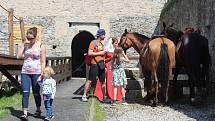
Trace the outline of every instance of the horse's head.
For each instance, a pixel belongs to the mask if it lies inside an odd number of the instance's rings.
[[[131,47],[132,47],[131,33],[126,30],[128,29],[125,29],[125,31],[122,35],[120,39],[119,46],[121,46],[123,50],[126,50],[130,48]]]
[[[169,39],[173,41],[176,46],[177,44],[183,35],[183,32],[181,31],[177,31],[177,30],[173,28],[173,24],[171,24],[171,25],[167,27],[165,23],[163,21],[163,31],[160,33],[163,34]]]
[[[202,33],[201,29],[199,27],[193,32],[200,34]]]

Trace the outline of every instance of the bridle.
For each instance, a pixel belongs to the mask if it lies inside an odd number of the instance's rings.
[[[124,39],[121,39],[119,44],[121,45],[119,46],[126,45],[128,48],[129,45],[125,42],[130,41],[126,35],[128,34],[126,33],[122,38]],[[131,43],[133,44],[132,41]]]
[[[144,43],[142,49],[140,51],[140,56],[141,54],[144,58],[146,54],[149,49],[149,39],[148,41]]]

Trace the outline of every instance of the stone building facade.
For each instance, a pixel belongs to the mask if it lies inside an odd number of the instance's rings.
[[[48,56],[71,56],[71,44],[74,37],[81,31],[85,30],[90,32],[93,36],[98,28],[104,28],[107,32],[107,37],[113,36],[120,37],[126,27],[129,30],[139,32],[145,34],[149,36],[153,33],[159,19],[160,13],[163,7],[166,0],[101,0],[35,0],[2,0],[0,3],[3,6],[7,8],[14,8],[14,13],[16,16],[20,16],[24,17],[24,21],[26,25],[41,25],[44,29],[44,41],[47,45],[47,50]],[[7,33],[7,14],[4,10],[0,9],[0,30]],[[8,44],[6,40],[7,36],[0,33],[1,52],[7,53]],[[132,49],[128,53],[132,55],[135,53]],[[57,47],[53,50],[53,45]]]
[[[123,33],[125,29],[147,35],[149,37],[153,34],[158,22],[161,11],[166,1],[167,0],[99,0],[1,0],[0,4],[6,8],[14,8],[14,15],[18,17],[24,17],[24,21],[25,25],[34,26],[42,26],[44,35],[43,36],[43,42],[46,44],[47,56],[52,57],[57,57],[72,56],[72,66],[73,72],[81,72],[76,74],[79,76],[85,73],[85,66],[81,66],[84,64],[84,54],[87,50],[89,42],[93,39],[97,29],[100,28],[104,28],[106,31],[106,40],[110,37],[116,37],[120,38]],[[0,53],[8,54],[8,40],[7,42],[8,35],[3,33],[8,33],[7,26],[8,28],[7,19],[8,13],[0,8]],[[139,61],[133,60],[125,67],[137,67]],[[129,56],[138,55],[134,49],[129,49],[127,52]],[[16,19],[14,19],[14,24],[19,25]],[[15,52],[20,45],[19,44],[17,48],[15,45]]]

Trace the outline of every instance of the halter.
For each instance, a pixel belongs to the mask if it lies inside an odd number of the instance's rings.
[[[122,45],[125,45],[125,43],[128,47],[128,44],[126,42],[128,39],[127,35],[126,37],[127,34],[127,32],[125,36],[122,36],[126,38],[123,40],[121,40],[123,41],[119,43]],[[132,41],[131,43],[133,44]],[[131,40],[129,40],[129,41],[130,41]]]
[[[140,51],[140,55],[143,55],[144,58],[146,54],[149,49],[149,42],[151,41],[147,40],[149,41],[145,42],[141,50]]]

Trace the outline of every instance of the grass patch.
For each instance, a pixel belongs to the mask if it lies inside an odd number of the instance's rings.
[[[5,117],[10,113],[10,109],[11,109],[19,105],[21,105],[21,100],[22,100],[21,96],[22,97],[20,93],[17,93],[12,96],[4,96],[0,98],[0,119],[4,118]]]
[[[22,95],[17,91],[11,91],[13,92],[8,92],[3,96],[0,97],[0,120],[6,117],[7,116],[17,108],[15,107],[21,106],[22,100]],[[33,98],[33,94],[31,92],[29,99],[30,100],[34,99]]]
[[[88,94],[89,98],[90,97],[88,101],[89,107],[88,111],[85,113],[84,117],[84,121],[91,121],[89,120],[96,121],[103,121],[104,119],[104,114],[103,110],[101,106],[101,103],[94,97],[93,96],[93,89],[91,89]]]
[[[92,99],[91,97],[88,101],[88,107],[87,111],[84,115],[84,120],[82,121],[89,121],[90,109],[92,103]]]
[[[104,116],[105,116],[102,108],[99,101],[98,100],[94,98],[95,101],[93,102],[95,103],[94,106],[94,112],[93,121],[103,121],[104,120]]]

